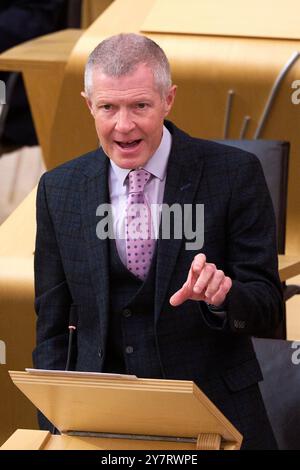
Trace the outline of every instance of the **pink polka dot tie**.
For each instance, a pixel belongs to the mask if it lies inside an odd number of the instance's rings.
[[[151,176],[149,172],[143,169],[131,170],[129,176],[129,191],[126,210],[126,245],[127,267],[131,272],[143,281],[147,276],[153,255],[154,249],[155,241],[151,236],[151,213],[150,208],[145,198],[144,192],[144,188]]]

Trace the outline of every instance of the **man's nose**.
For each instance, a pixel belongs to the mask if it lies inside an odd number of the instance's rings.
[[[116,125],[115,126],[115,130],[116,130],[123,133],[128,133],[134,129],[135,125],[134,121],[132,119],[130,111],[126,109],[120,109],[117,115]]]

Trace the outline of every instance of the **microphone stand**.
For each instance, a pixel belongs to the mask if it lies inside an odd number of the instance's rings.
[[[73,338],[77,327],[77,319],[78,319],[76,306],[75,305],[71,306],[71,307],[69,319],[69,323],[68,330],[69,328],[68,344],[67,359],[65,369],[65,371],[69,371],[72,353]],[[53,424],[52,433],[53,434],[57,434],[57,430]]]

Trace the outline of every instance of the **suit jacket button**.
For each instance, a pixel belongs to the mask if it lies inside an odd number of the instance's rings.
[[[134,350],[132,346],[127,346],[125,349],[126,353],[128,354],[132,354]]]
[[[103,357],[103,351],[100,347],[98,350],[98,355],[101,360]]]
[[[125,308],[122,313],[124,317],[129,318],[127,317],[131,317],[132,313],[132,311],[130,309],[126,308]]]

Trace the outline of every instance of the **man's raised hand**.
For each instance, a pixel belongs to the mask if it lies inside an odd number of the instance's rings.
[[[170,299],[170,304],[173,306],[178,306],[187,300],[205,301],[206,303],[218,306],[223,304],[228,293],[232,286],[232,281],[230,277],[226,276],[223,271],[218,269],[214,264],[206,262],[206,256],[202,253],[195,256],[190,268],[186,282],[183,285]]]

